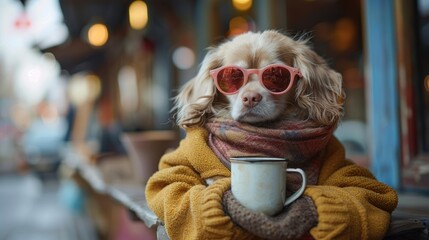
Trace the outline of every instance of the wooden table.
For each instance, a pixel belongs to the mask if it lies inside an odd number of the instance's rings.
[[[73,148],[69,147],[64,152],[64,156],[63,165],[82,178],[97,193],[106,195],[122,205],[129,210],[134,220],[142,221],[148,228],[155,227],[157,239],[169,239],[162,222],[149,208],[146,201],[144,190],[145,186],[134,181],[133,180],[130,162],[126,156],[111,156],[103,157],[96,163],[91,163],[90,159],[77,152]]]
[[[69,169],[80,176],[93,190],[100,194],[104,194],[127,209],[131,214],[131,219],[143,222],[148,228],[156,228],[156,239],[169,239],[162,221],[150,210],[147,204],[144,190],[146,186],[133,180],[130,161],[126,156],[110,156],[102,157],[94,163],[82,154],[78,154],[73,148],[69,148],[65,151],[63,164]],[[419,195],[399,194],[399,203],[398,207],[392,214],[393,220],[399,220],[412,218],[417,219],[427,218],[429,213],[427,209],[427,205],[428,197]]]

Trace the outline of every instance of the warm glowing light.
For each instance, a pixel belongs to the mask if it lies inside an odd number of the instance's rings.
[[[229,21],[229,36],[233,36],[238,35],[242,33],[244,33],[250,30],[250,27],[248,22],[245,18],[241,17],[235,17]]]
[[[16,99],[17,100],[26,104],[29,106],[34,106],[40,103],[48,94],[54,86],[58,83],[61,69],[54,56],[50,53],[41,54],[35,51],[25,51],[19,55],[22,59],[14,68],[14,75],[12,75],[14,80],[10,83]]]
[[[137,1],[132,2],[130,6],[129,7],[129,18],[130,26],[134,29],[138,29],[136,30],[142,29],[147,25],[148,19],[148,11],[147,4],[141,0],[137,0]]]
[[[118,73],[118,77],[119,95],[121,107],[126,113],[130,113],[134,112],[138,110],[138,101],[139,99],[138,94],[138,90],[137,75],[135,69],[130,66],[122,66]]]
[[[183,47],[178,47],[173,53],[172,58],[173,62],[177,68],[184,70],[191,68],[194,64],[195,62],[195,55],[194,53],[190,48],[181,46]]]
[[[253,1],[251,0],[232,0],[232,3],[234,7],[238,10],[243,11],[245,11],[251,8],[253,3]]]
[[[95,75],[91,74],[88,75],[84,74],[75,74],[71,79],[69,85],[69,95],[71,102],[75,105],[81,105],[81,104],[93,101],[100,95],[101,89],[101,82],[99,77]]]
[[[104,24],[98,23],[94,24],[88,29],[88,40],[91,45],[99,47],[100,46],[102,46],[107,42],[108,38],[108,31],[107,27]]]

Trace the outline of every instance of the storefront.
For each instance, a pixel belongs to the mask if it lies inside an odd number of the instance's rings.
[[[349,157],[361,165],[369,167],[380,180],[398,189],[429,190],[428,159],[428,95],[428,64],[429,48],[428,26],[429,8],[427,1],[422,0],[410,1],[358,1],[255,1],[253,7],[246,10],[224,4],[218,1],[207,1],[197,4],[197,16],[200,20],[196,26],[197,40],[197,50],[200,60],[204,53],[204,47],[220,41],[219,35],[230,36],[245,30],[278,29],[292,36],[309,38],[316,52],[328,60],[330,66],[342,74],[346,93],[345,112],[344,118],[336,133],[346,146]],[[181,78],[180,82],[187,81]]]
[[[157,225],[159,239],[167,238],[161,222],[147,206],[141,173],[147,169],[134,155],[139,153],[130,151],[127,138],[149,132],[159,140],[160,134],[168,133],[164,146],[159,141],[147,148],[157,156],[152,166],[156,169],[159,158],[167,149],[177,145],[184,132],[174,124],[173,100],[180,87],[195,76],[208,48],[243,32],[275,29],[296,39],[308,39],[311,46],[330,66],[341,74],[346,95],[344,116],[335,133],[345,147],[347,157],[358,164],[370,169],[377,179],[395,188],[400,195],[398,210],[409,202],[405,212],[394,212],[393,217],[428,216],[426,204],[429,190],[429,1],[425,0],[241,0],[189,0],[185,1],[155,0],[61,0],[12,0],[0,2],[0,178],[15,171],[14,179],[20,179],[19,173],[50,172],[61,180],[67,179],[66,185],[58,184],[60,195],[67,204],[90,215],[100,238],[111,239],[123,235],[130,239],[155,239]],[[20,236],[19,228],[11,224],[4,228],[12,236]],[[9,197],[3,208],[8,208],[14,197]],[[45,15],[50,17],[48,22],[41,21]],[[6,193],[12,192],[14,187],[8,187]],[[38,31],[33,31],[32,27],[40,27]],[[41,7],[52,13],[40,11]]]

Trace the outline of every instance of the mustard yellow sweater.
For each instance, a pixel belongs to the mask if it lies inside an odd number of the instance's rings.
[[[222,209],[222,197],[224,192],[230,188],[230,172],[218,159],[207,144],[208,132],[203,128],[188,129],[186,138],[182,140],[179,147],[174,151],[163,156],[159,165],[159,170],[149,179],[146,189],[146,195],[149,206],[164,223],[168,234],[172,240],[179,239],[258,239],[234,224]],[[325,153],[325,161],[321,169],[317,185],[309,185],[304,193],[313,199],[316,206],[319,218],[318,225],[309,231],[315,239],[367,239],[374,240],[383,238],[388,228],[390,221],[390,214],[397,206],[397,195],[395,191],[386,185],[377,181],[367,169],[360,167],[345,159],[344,148],[335,137],[331,138]],[[224,177],[207,186],[204,180],[218,175]]]

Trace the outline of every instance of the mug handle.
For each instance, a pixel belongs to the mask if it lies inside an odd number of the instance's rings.
[[[303,194],[304,191],[307,184],[307,180],[305,172],[301,169],[295,168],[289,168],[285,170],[288,172],[293,172],[298,173],[301,175],[302,179],[302,183],[300,189],[291,195],[286,201],[284,205],[285,207],[294,201]]]

